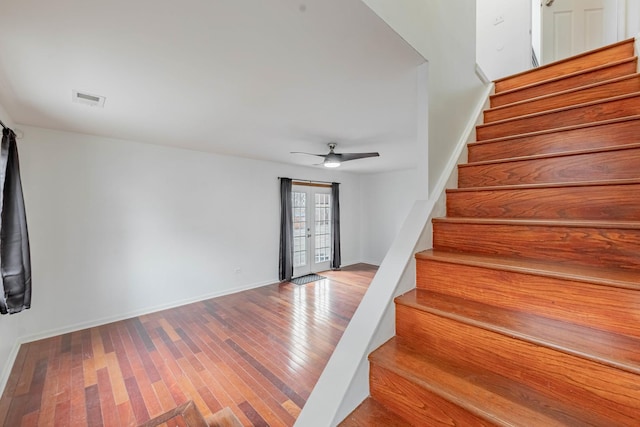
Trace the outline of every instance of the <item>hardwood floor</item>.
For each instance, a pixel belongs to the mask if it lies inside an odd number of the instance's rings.
[[[328,279],[299,286],[289,283],[271,285],[26,344],[20,350],[0,403],[0,426],[136,426],[192,399],[205,417],[229,406],[245,426],[289,426],[293,424],[378,268],[364,264],[357,264],[336,272],[320,273]]]

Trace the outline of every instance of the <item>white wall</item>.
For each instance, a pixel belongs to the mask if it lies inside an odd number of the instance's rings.
[[[624,38],[634,37],[640,34],[640,0],[618,0],[623,2],[622,7],[624,7],[626,13],[625,26],[625,33]]]
[[[0,318],[0,366],[4,366],[6,375],[16,340],[28,340],[126,317],[186,302],[276,282],[278,277],[279,176],[341,182],[342,265],[360,261],[360,179],[358,175],[197,152],[126,141],[21,126],[25,137],[19,141],[21,168],[30,237],[33,274],[32,308],[19,314]]]
[[[7,126],[11,128],[14,126],[14,123],[10,116],[8,115],[6,111],[2,105],[0,105],[0,120]]]
[[[379,266],[403,224],[415,201],[419,185],[416,169],[366,175],[362,178],[361,212],[362,211],[361,234],[362,250],[362,261]]]
[[[429,189],[433,190],[457,142],[461,137],[467,122],[483,92],[483,85],[475,74],[476,56],[476,0],[362,0],[428,61],[428,117],[428,163]]]
[[[477,32],[476,47],[477,61],[489,79],[493,80],[523,71],[531,68],[531,0],[477,0],[477,14],[476,18]]]

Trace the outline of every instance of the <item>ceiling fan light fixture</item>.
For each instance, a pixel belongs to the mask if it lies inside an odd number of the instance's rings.
[[[323,166],[329,168],[334,168],[339,167],[341,163],[340,162],[339,160],[330,158],[326,158],[323,163]]]
[[[319,154],[303,152],[290,152],[293,154],[303,154],[315,156],[324,158],[322,165],[328,168],[335,168],[340,166],[342,162],[372,157],[379,157],[379,152],[357,153],[335,153],[336,143],[332,142],[333,143],[328,143],[329,149],[329,153],[325,154]]]

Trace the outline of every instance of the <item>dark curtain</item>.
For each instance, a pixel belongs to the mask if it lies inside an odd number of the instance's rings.
[[[287,281],[291,280],[293,273],[293,231],[292,208],[292,180],[288,178],[280,178],[280,236],[279,259],[279,280],[283,281]]]
[[[339,194],[339,183],[332,183],[331,189],[332,211],[332,257],[330,267],[335,270],[340,268],[341,262],[340,239],[340,217]]]
[[[1,217],[0,222],[0,261],[1,277],[0,314],[14,314],[31,307],[31,275],[30,252],[25,209],[20,176],[18,155],[15,134],[12,130],[4,128],[0,151],[0,185],[2,189],[2,196],[0,200]]]

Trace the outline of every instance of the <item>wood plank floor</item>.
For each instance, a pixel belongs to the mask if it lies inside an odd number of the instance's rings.
[[[358,263],[337,272],[319,273],[328,278],[300,286],[289,283],[271,285],[26,344],[20,350],[0,403],[0,426],[135,426],[192,399],[205,417],[229,406],[245,426],[289,426],[293,424],[374,275],[377,267]]]

